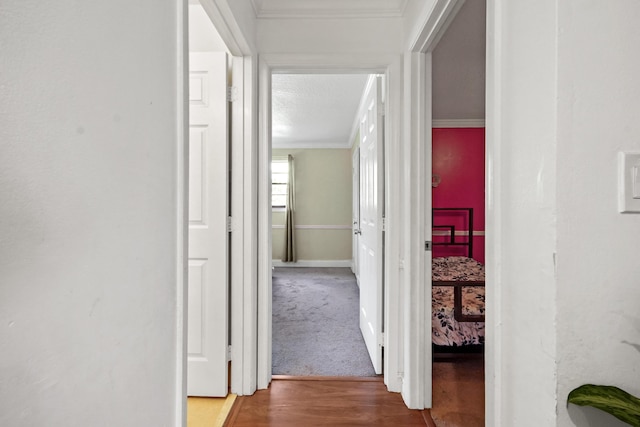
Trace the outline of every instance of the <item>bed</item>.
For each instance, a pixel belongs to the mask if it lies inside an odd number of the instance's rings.
[[[484,341],[484,304],[485,300],[484,289],[485,281],[484,266],[473,258],[473,208],[433,208],[433,233],[434,257],[432,263],[432,338],[434,353],[462,353],[483,351]],[[463,254],[437,256],[438,246],[442,246],[450,253],[452,249]],[[468,234],[455,232],[468,230]],[[464,234],[463,238],[458,234]]]

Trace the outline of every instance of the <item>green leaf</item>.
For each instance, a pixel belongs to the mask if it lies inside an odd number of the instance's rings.
[[[568,402],[581,406],[591,406],[606,412],[634,427],[640,427],[640,399],[614,386],[609,386],[586,384],[575,389],[570,392],[568,398]]]

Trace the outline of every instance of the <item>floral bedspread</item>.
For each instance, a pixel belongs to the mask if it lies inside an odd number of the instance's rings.
[[[454,318],[454,288],[449,286],[434,286],[432,292],[432,339],[434,344],[444,346],[458,346],[484,344],[484,322],[457,322]],[[433,281],[484,281],[484,266],[471,258],[460,257],[433,258]],[[484,305],[485,299],[484,287],[476,286],[471,286],[462,288],[463,314],[469,315],[485,313]]]

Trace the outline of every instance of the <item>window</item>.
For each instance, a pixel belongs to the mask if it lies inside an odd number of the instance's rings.
[[[287,200],[288,180],[288,162],[286,158],[284,159],[273,159],[271,164],[272,168],[272,208],[285,208]]]

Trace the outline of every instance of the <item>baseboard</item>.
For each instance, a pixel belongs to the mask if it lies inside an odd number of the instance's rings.
[[[295,263],[289,262],[286,263],[279,260],[272,260],[273,267],[341,267],[350,268],[353,260],[299,260]]]

